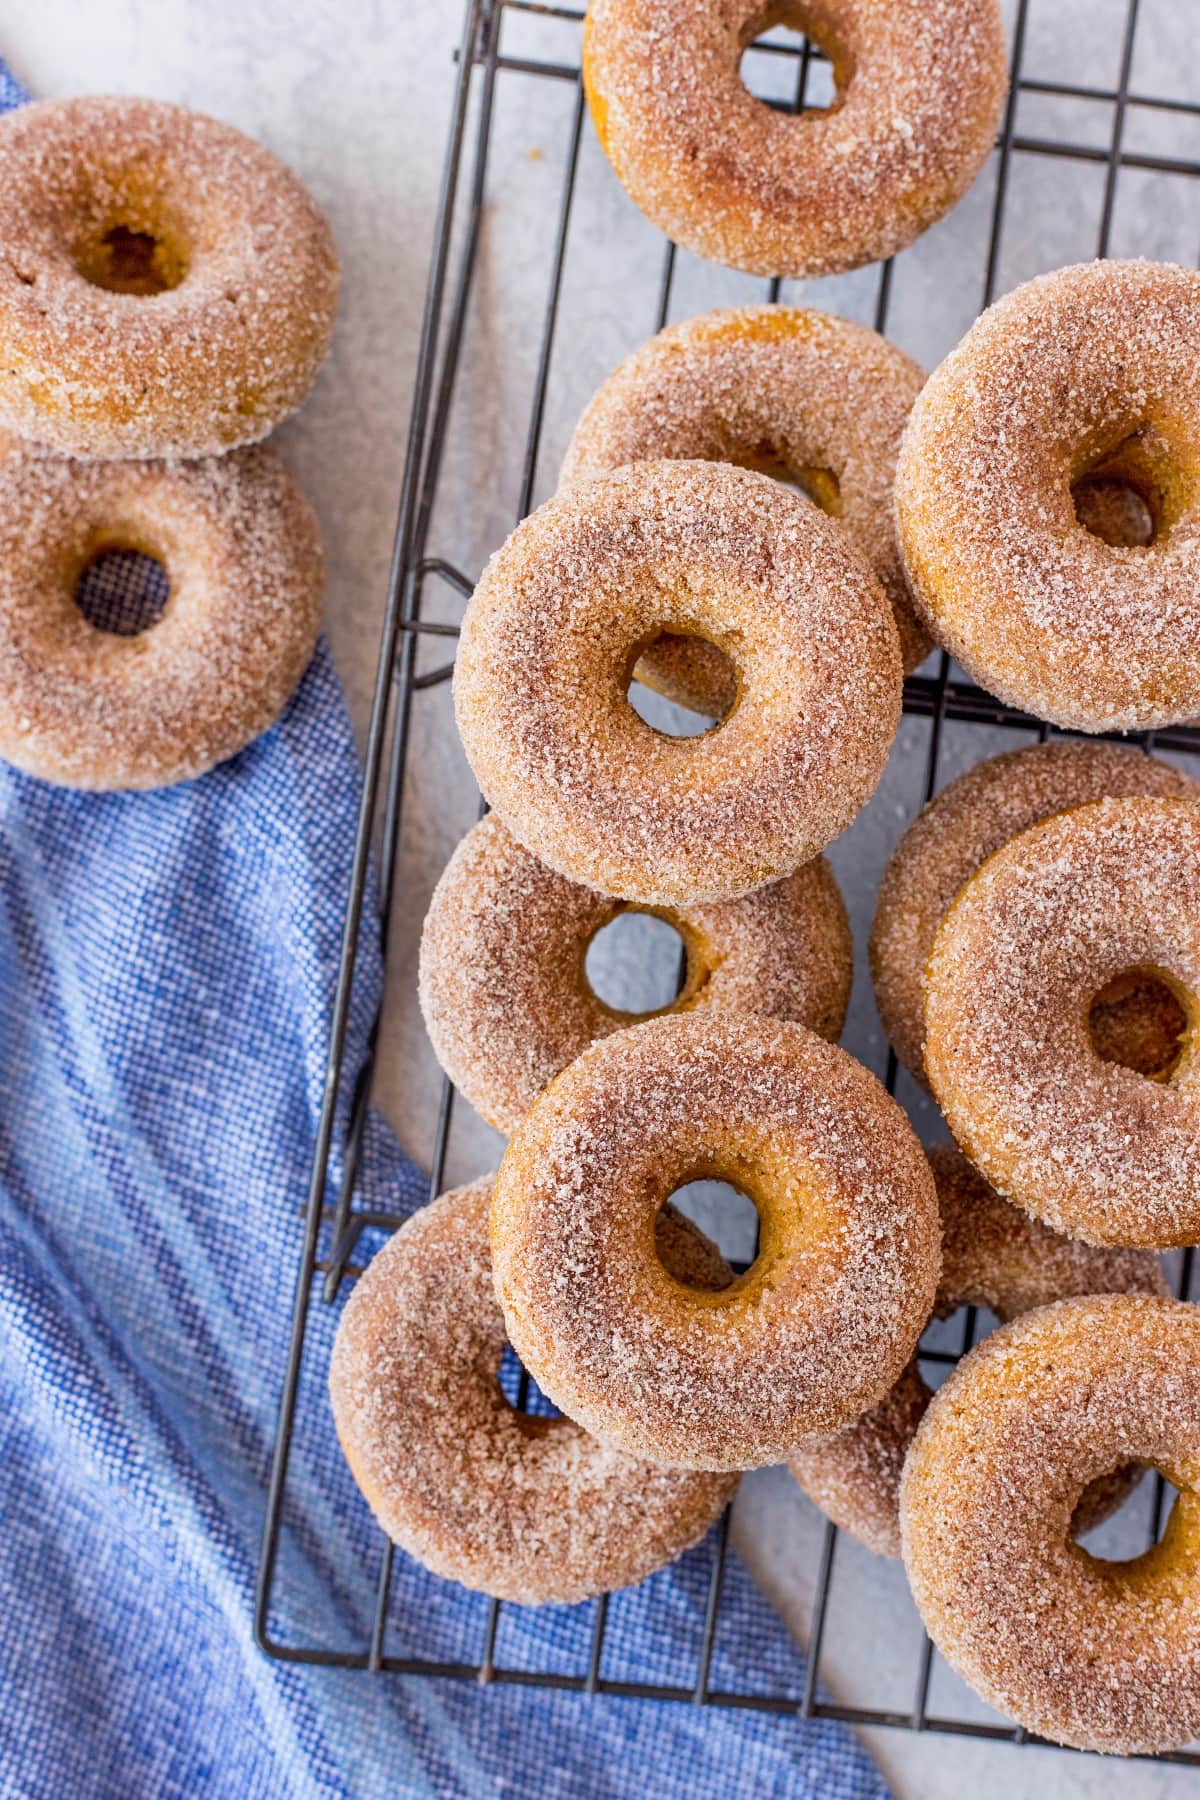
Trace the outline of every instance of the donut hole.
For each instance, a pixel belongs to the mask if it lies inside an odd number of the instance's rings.
[[[964,1300],[953,1305],[951,1310],[935,1313],[928,1321],[920,1339],[918,1357],[920,1373],[930,1391],[935,1392],[950,1376],[960,1357],[987,1337],[1001,1322],[998,1316],[981,1301]]]
[[[1078,521],[1087,531],[1111,547],[1126,548],[1145,548],[1153,542],[1156,530],[1154,515],[1145,496],[1135,487],[1114,477],[1087,477],[1073,486],[1072,496]]]
[[[1146,549],[1162,539],[1182,502],[1179,474],[1167,440],[1150,426],[1141,426],[1088,462],[1077,474],[1070,491],[1077,521],[1090,534],[1111,547],[1122,549]]]
[[[506,1342],[497,1374],[497,1379],[501,1394],[508,1406],[517,1414],[533,1433],[543,1432],[554,1421],[563,1417],[559,1409],[544,1395],[531,1375],[526,1370],[511,1345]]]
[[[830,517],[839,518],[842,511],[840,481],[835,471],[826,467],[796,464],[771,444],[763,444],[752,454],[739,459],[739,466],[764,474],[815,505]]]
[[[139,546],[121,542],[99,545],[85,562],[74,588],[74,602],[87,621],[98,631],[124,637],[137,636],[152,628],[161,619],[169,597],[169,578],[165,564],[152,553]]]
[[[840,105],[853,74],[853,59],[847,47],[835,41],[826,24],[813,22],[802,4],[784,2],[766,7],[742,32],[739,78],[750,96],[775,109],[797,111],[797,88],[801,65],[797,58],[807,44],[821,53],[821,61],[810,61],[804,73],[802,108],[806,114],[828,113]]]
[[[686,1182],[667,1196],[667,1201],[695,1223],[734,1267],[744,1269],[756,1260],[761,1218],[754,1199],[742,1188],[724,1179],[700,1177]],[[712,1292],[710,1283],[685,1279],[679,1272],[667,1270],[681,1286]]]
[[[610,1013],[629,1019],[649,1017],[670,1009],[688,985],[689,961],[687,945],[680,931],[665,918],[636,908],[624,909],[593,935],[585,951],[584,971],[592,993]]]
[[[86,240],[77,250],[75,264],[77,271],[89,284],[110,292],[146,297],[157,295],[177,287],[187,273],[187,256],[182,244],[172,235],[162,235],[128,222],[116,222],[95,238]]]
[[[675,739],[700,736],[724,724],[735,708],[740,681],[735,663],[719,646],[698,635],[663,633],[637,647],[626,684],[626,698],[634,713],[658,735]],[[647,681],[645,671],[639,668],[640,658],[646,651],[654,655],[654,679]],[[706,703],[688,704],[688,697],[698,681],[704,694],[712,697]]]
[[[1184,1523],[1183,1514],[1177,1515],[1178,1490],[1164,1474],[1161,1478],[1161,1495],[1158,1481],[1147,1478],[1136,1488],[1133,1484],[1138,1469],[1148,1478],[1151,1472],[1146,1466],[1132,1463],[1113,1467],[1088,1485],[1076,1506],[1069,1530],[1070,1538],[1089,1559],[1115,1570],[1130,1569],[1147,1554],[1148,1546],[1160,1546],[1172,1531]],[[1128,1491],[1120,1505],[1097,1522],[1088,1517],[1087,1496],[1101,1493],[1113,1484]],[[1191,1496],[1185,1496],[1184,1514],[1194,1509]]]
[[[1185,1052],[1190,1028],[1190,1014],[1185,994],[1163,971],[1148,967],[1134,967],[1116,974],[1092,999],[1087,1014],[1088,1035],[1095,1053],[1105,1062],[1116,1064],[1155,1082],[1167,1082],[1176,1071]]]

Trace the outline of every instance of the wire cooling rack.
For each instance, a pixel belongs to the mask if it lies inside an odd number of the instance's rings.
[[[534,500],[586,116],[578,65],[579,9],[535,0],[469,0],[464,24],[427,292],[399,514],[365,761],[365,778],[338,976],[324,1093],[304,1221],[287,1371],[270,1483],[255,1618],[260,1648],[277,1659],[378,1673],[503,1682],[760,1711],[1023,1742],[1023,1730],[930,1704],[934,1649],[926,1638],[912,1672],[911,1705],[885,1708],[825,1697],[820,1681],[838,1533],[827,1525],[818,1554],[803,1693],[726,1693],[709,1684],[729,1528],[728,1513],[714,1534],[707,1604],[694,1658],[676,1684],[604,1678],[605,1599],[595,1609],[586,1669],[535,1671],[505,1667],[496,1657],[500,1604],[479,1598],[486,1615],[483,1654],[476,1663],[441,1663],[399,1653],[387,1641],[393,1549],[382,1537],[373,1627],[358,1650],[292,1640],[274,1625],[278,1557],[305,1346],[312,1307],[331,1304],[360,1271],[352,1260],[365,1228],[393,1229],[398,1220],[356,1205],[356,1179],[374,1072],[376,1032],[363,1069],[345,1066],[360,929],[380,929],[385,955],[393,913],[410,744],[420,699],[450,678],[456,625],[425,616],[430,585],[464,602],[474,587],[473,571],[428,548],[472,308],[477,305],[494,119],[503,85],[518,77],[556,85],[571,96],[561,179],[549,248],[549,278],[538,333],[515,523]],[[1190,132],[1200,141],[1200,101],[1141,92],[1135,82],[1137,34],[1155,0],[1129,0],[1120,22],[1116,86],[1079,85],[1026,72],[1034,0],[1016,0],[1011,19],[1011,90],[992,167],[980,184],[991,183],[991,209],[979,275],[979,306],[995,295],[1015,170],[1023,158],[1060,160],[1065,208],[1071,208],[1071,180],[1102,178],[1095,253],[1108,255],[1123,174],[1200,179],[1200,161],[1159,152]],[[952,722],[1050,736],[1049,730],[980,691],[941,657],[905,682],[904,713],[928,721],[917,804],[939,787],[945,726]],[[821,50],[798,36],[775,36],[747,54],[773,66],[769,104],[800,112],[821,80]],[[1107,141],[1085,143],[1021,128],[1028,103],[1057,124],[1070,104],[1105,112]],[[645,336],[668,320],[681,256],[660,240],[656,294],[646,295]],[[978,1321],[968,1308],[951,1349],[944,1330],[921,1346],[933,1380],[971,1346]],[[441,1191],[454,1095],[446,1082],[438,1108],[428,1187],[431,1198]],[[893,298],[893,263],[872,270],[874,326],[886,332]],[[1162,749],[1200,752],[1200,730],[1179,727],[1141,740]],[[377,853],[380,919],[365,918],[371,850]],[[1167,1496],[1159,1479],[1152,1496],[1150,1539],[1160,1531]],[[1189,1294],[1193,1252],[1181,1257],[1176,1288]],[[422,665],[421,650],[446,639],[446,659]],[[759,284],[758,297],[779,298],[781,283]],[[329,1192],[334,1149],[341,1175],[336,1195]],[[1200,1765],[1200,1754],[1183,1752],[1165,1760]],[[1148,119],[1159,131],[1131,131],[1131,121]],[[893,1089],[898,1068],[889,1054],[886,1084]]]

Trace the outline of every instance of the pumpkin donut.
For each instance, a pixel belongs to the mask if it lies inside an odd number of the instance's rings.
[[[80,458],[207,456],[260,439],[304,400],[328,348],[337,301],[338,264],[327,220],[297,178],[269,151],[229,125],[165,102],[106,96],[44,101],[17,108],[0,121],[0,427]]]
[[[494,814],[468,832],[436,887],[422,933],[419,986],[421,1005],[434,1049],[445,1071],[488,1122],[510,1133],[549,1081],[595,1040],[646,1016],[617,1011],[599,998],[588,981],[584,962],[591,939],[626,908],[624,903],[564,879],[523,849]],[[793,875],[737,900],[687,910],[657,909],[684,941],[685,981],[668,1012],[730,1008],[795,1019],[835,1041],[844,1022],[852,976],[852,944],[844,904],[827,862],[819,857]]]
[[[758,0],[591,0],[584,32],[583,74],[590,111],[600,142],[622,183],[640,209],[676,242],[699,255],[752,274],[805,278],[842,272],[898,252],[953,207],[973,183],[993,145],[1006,91],[1004,34],[997,0],[786,0],[765,6]],[[830,55],[837,94],[832,106],[795,116],[775,110],[749,93],[740,76],[741,54],[761,33],[780,23],[809,35]]]
[[[518,840],[552,868],[578,882],[647,906],[684,906],[748,892],[797,869],[847,825],[870,796],[883,770],[899,719],[902,678],[896,630],[885,595],[862,555],[833,520],[762,474],[713,462],[669,461],[639,464],[554,497],[523,522],[490,562],[466,611],[456,660],[454,695],[460,735],[481,790]],[[632,670],[645,647],[666,631],[707,638],[728,656],[737,671],[738,696],[728,718],[699,738],[666,737],[640,718],[626,699]]]
[[[1064,269],[1021,286],[986,312],[930,378],[910,416],[897,467],[896,502],[901,544],[917,599],[936,638],[987,691],[1046,720],[1088,732],[1152,728],[1200,716],[1200,273],[1166,264],[1103,261]],[[1097,516],[1097,481],[1133,489],[1152,521],[1149,543]]]
[[[503,1599],[524,1603],[573,1602],[639,1581],[702,1538],[732,1496],[737,1477],[667,1470],[639,1461],[598,1442],[569,1420],[526,1415],[507,1403],[497,1379],[505,1344],[504,1324],[493,1290],[488,1242],[489,1176],[425,1206],[400,1227],[355,1287],[340,1321],[330,1369],[331,1398],[339,1438],[353,1474],[382,1528],[397,1544],[437,1574]],[[657,1221],[657,1251],[681,1280],[718,1287],[732,1279],[727,1263],[689,1220],[668,1207]]]
[[[1200,1734],[1200,1308],[1168,1299],[1123,1295],[1070,1299],[1039,1309],[996,1331],[966,1357],[931,1401],[905,1464],[900,1498],[903,1557],[912,1592],[929,1634],[947,1661],[991,1706],[1056,1743],[1123,1755],[1176,1749]],[[1179,1491],[1162,1542],[1130,1561],[1096,1559],[1072,1541],[1074,1508],[1088,1483],[1132,1459],[1158,1468]]]
[[[1058,1235],[1000,1199],[957,1150],[942,1145],[927,1153],[938,1193],[942,1231],[942,1271],[933,1312],[936,1318],[948,1318],[963,1305],[985,1306],[1003,1321],[1056,1300],[1080,1294],[1137,1292],[1163,1296],[1168,1292],[1156,1258],[1146,1251],[1093,1248]],[[872,1410],[834,1436],[802,1445],[788,1460],[789,1470],[814,1503],[838,1526],[881,1555],[900,1556],[899,1493],[903,1462],[932,1396],[914,1356],[893,1389]],[[1080,1494],[1072,1524],[1074,1535],[1084,1535],[1114,1512],[1139,1482],[1143,1471],[1138,1464],[1126,1464],[1099,1477]]]
[[[595,395],[577,425],[560,475],[560,488],[595,478],[628,463],[666,458],[700,458],[752,467],[799,485],[852,535],[869,560],[893,607],[906,674],[921,662],[933,645],[914,612],[895,534],[892,488],[900,436],[925,375],[909,357],[865,326],[805,308],[761,305],[716,310],[665,329],[626,359]],[[694,710],[717,718],[727,711],[735,695],[726,662],[700,639],[667,637],[647,649],[635,671],[637,678]]]
[[[649,1460],[691,1468],[747,1468],[784,1459],[804,1438],[841,1429],[889,1390],[912,1354],[934,1298],[939,1262],[938,1204],[927,1163],[903,1113],[867,1069],[799,1024],[716,1010],[660,1017],[600,1040],[554,1080],[514,1132],[497,1177],[491,1224],[493,1264],[510,1340],[542,1391],[594,1434]],[[673,1190],[701,1176],[731,1182],[756,1202],[762,1224],[759,1255],[749,1270],[718,1295],[684,1286],[665,1270],[654,1246],[654,1219]]]
[[[265,446],[195,463],[77,463],[10,445],[0,457],[0,756],[29,773],[63,785],[93,789],[154,788],[192,777],[236,753],[273,722],[298,682],[317,640],[323,588],[323,559],[314,515],[281,461]],[[164,564],[170,592],[159,620],[136,636],[97,630],[75,603],[76,587],[90,564],[114,550],[139,550]]]
[[[1000,1193],[1055,1229],[1088,1242],[1166,1248],[1200,1240],[1200,1060],[1193,1049],[1200,981],[1200,801],[1145,797],[1097,801],[1037,824],[997,851],[965,885],[936,935],[927,979],[925,1064],[930,1084],[958,1144]],[[1114,994],[1141,988],[1175,1002],[1175,1027],[1163,1066],[1143,1074],[1112,1060],[1105,1014]]]
[[[881,880],[869,944],[874,993],[882,1022],[900,1060],[923,1081],[924,991],[926,968],[938,927],[962,886],[988,856],[1041,819],[1097,799],[1145,794],[1200,798],[1200,786],[1173,766],[1132,747],[1060,740],[1007,751],[966,771],[942,789],[918,815],[896,845]],[[1124,1019],[1128,1050],[1138,1030],[1152,1021],[1141,1015]]]

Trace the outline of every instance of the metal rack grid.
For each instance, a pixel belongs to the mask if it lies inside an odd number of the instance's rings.
[[[516,516],[523,517],[532,505],[586,108],[578,64],[504,52],[500,32],[506,13],[579,26],[580,8],[535,0],[467,0],[429,274],[410,428],[366,753],[364,780],[320,1115],[304,1219],[288,1361],[269,1488],[256,1599],[255,1634],[261,1649],[275,1659],[371,1672],[499,1682],[761,1711],[1021,1743],[1038,1741],[1018,1727],[936,1713],[928,1705],[934,1646],[925,1638],[910,1708],[896,1711],[839,1703],[822,1695],[819,1675],[838,1532],[829,1524],[823,1533],[802,1696],[717,1691],[709,1683],[729,1528],[728,1511],[717,1529],[695,1678],[673,1685],[603,1677],[606,1599],[597,1604],[585,1673],[506,1668],[494,1657],[501,1603],[489,1601],[483,1654],[477,1663],[448,1663],[390,1654],[385,1643],[394,1548],[382,1537],[373,1628],[359,1652],[283,1641],[270,1631],[283,1512],[307,1327],[313,1302],[329,1304],[360,1271],[351,1260],[364,1229],[394,1230],[400,1219],[355,1205],[356,1180],[374,1073],[377,1026],[362,1069],[346,1068],[346,1048],[372,852],[377,856],[380,937],[386,958],[393,905],[413,708],[421,695],[450,678],[453,660],[419,671],[419,641],[456,638],[457,627],[422,617],[426,586],[434,578],[465,599],[475,586],[471,575],[427,548],[474,284],[484,216],[490,135],[498,83],[512,73],[570,85],[574,91]],[[1108,254],[1120,174],[1128,168],[1200,179],[1200,161],[1133,151],[1126,143],[1126,121],[1135,110],[1200,117],[1200,104],[1134,91],[1131,84],[1141,0],[1127,0],[1115,89],[1033,79],[1022,72],[1031,0],[1017,0],[1011,40],[1011,87],[1000,134],[980,303],[994,298],[1013,152],[1104,167],[1097,255]],[[934,671],[907,678],[904,713],[930,720],[922,787],[925,801],[937,790],[944,724],[956,721],[1050,735],[1050,730],[960,678],[942,654]],[[1110,104],[1113,113],[1108,148],[1017,132],[1018,98],[1023,94]],[[797,40],[757,48],[795,62],[795,87],[784,110],[803,111],[811,67],[824,59],[815,44]],[[441,1191],[454,1093],[443,1083],[427,1190],[431,1199]],[[669,317],[677,251],[664,241],[653,330]],[[976,1309],[968,1308],[956,1352],[922,1344],[922,1360],[953,1365],[975,1340]],[[1200,753],[1200,728],[1180,727],[1141,738],[1148,746]],[[886,331],[892,288],[892,262],[879,265],[873,323]],[[342,1167],[336,1200],[327,1204],[335,1132]],[[1166,1496],[1159,1476],[1152,1506],[1152,1539],[1160,1529]],[[1194,1253],[1182,1256],[1177,1292],[1189,1295]],[[1182,1752],[1158,1760],[1200,1766],[1200,1753]],[[886,1085],[893,1090],[898,1065],[889,1053]],[[778,299],[781,283],[765,283],[767,298]]]

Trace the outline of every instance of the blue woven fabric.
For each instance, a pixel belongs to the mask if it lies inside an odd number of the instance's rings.
[[[885,1794],[875,1770],[842,1727],[744,1713],[303,1667],[265,1658],[251,1641],[252,1592],[310,1155],[317,1116],[359,777],[351,732],[324,645],[279,726],[206,779],[162,793],[83,797],[0,770],[0,1789],[33,1800],[219,1796],[642,1796],[715,1800],[731,1793],[873,1800]],[[323,1388],[337,1310],[316,1302],[302,1387],[273,1629],[286,1640],[361,1650],[368,1639],[380,1543],[337,1450]],[[610,1605],[604,1675],[676,1683],[694,1673],[712,1545]],[[803,1662],[778,1621],[731,1561],[711,1683],[722,1690],[802,1692]],[[487,1604],[397,1556],[388,1651],[474,1662],[482,1651]],[[494,1652],[502,1665],[584,1670],[594,1609],[504,1608]],[[125,555],[96,565],[80,604],[108,629],[134,629],[162,603],[161,572]],[[371,1206],[405,1213],[423,1198],[423,1182],[378,1118],[368,1128],[362,1183]],[[382,969],[368,941],[349,1055],[361,1058]],[[22,98],[0,66],[0,101]]]

